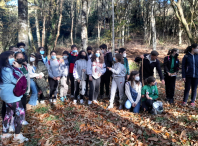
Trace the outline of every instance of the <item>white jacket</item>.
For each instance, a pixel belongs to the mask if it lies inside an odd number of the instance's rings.
[[[39,73],[35,73],[35,70],[33,66],[29,64],[27,64],[27,67],[29,75],[30,78],[34,78],[37,77],[41,75],[43,78],[44,74],[42,72],[38,74]]]

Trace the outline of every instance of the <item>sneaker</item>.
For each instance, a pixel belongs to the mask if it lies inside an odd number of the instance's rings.
[[[64,96],[65,100],[68,100],[66,96]]]
[[[36,105],[40,104],[39,103],[39,101],[37,99]]]
[[[23,120],[22,125],[26,126],[26,125],[30,124],[25,120]]]
[[[62,97],[60,99],[63,103],[65,99],[66,98]]]
[[[4,146],[9,145],[12,141],[12,134],[8,134],[10,133],[6,134],[6,136],[1,135],[3,136],[1,136],[2,145]]]
[[[94,103],[97,104],[98,104],[98,101],[97,100],[93,100]]]
[[[109,109],[113,108],[113,104],[110,103],[109,107],[108,105],[108,109]]]
[[[92,101],[88,100],[88,105],[91,105],[92,103]]]
[[[191,103],[191,107],[195,108],[193,107],[195,107],[195,103]]]
[[[39,102],[41,103],[39,104],[45,104],[45,101],[43,100]]]
[[[53,102],[53,100],[51,99],[48,100],[51,102]]]
[[[72,98],[74,98],[74,95],[69,96]]]
[[[53,103],[56,103],[58,101],[55,99],[53,99]]]
[[[80,95],[79,96],[78,94],[77,99],[80,100]]]
[[[77,100],[73,100],[73,104],[76,105],[77,104]]]
[[[14,137],[13,141],[18,141],[16,142],[22,143],[29,140],[27,139],[29,138],[24,137],[22,134],[19,134],[16,138],[15,134]]]
[[[80,104],[84,104],[84,100],[82,98],[80,101]]]
[[[187,102],[183,102],[182,105],[183,106],[187,106]]]
[[[8,133],[7,132],[6,136],[1,135],[3,136],[1,136],[2,139],[7,138],[13,137],[12,136],[12,134]]]

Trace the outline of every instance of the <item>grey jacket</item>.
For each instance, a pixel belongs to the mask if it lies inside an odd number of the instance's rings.
[[[61,75],[60,68],[60,64],[58,60],[56,59],[54,60],[50,59],[46,64],[48,71],[49,77],[51,78],[56,77],[60,77]]]
[[[65,76],[66,78],[68,76],[69,72],[69,63],[67,58],[66,60],[63,60],[65,61],[61,63],[60,66],[61,77]]]
[[[112,75],[113,78],[124,77],[125,77],[126,73],[126,70],[124,65],[119,62],[118,62],[114,64],[111,70],[113,74]]]
[[[73,75],[75,79],[76,80],[80,79],[81,80],[86,80],[87,68],[87,61],[85,59],[81,59],[76,61],[74,66]],[[84,74],[83,75],[82,77],[82,69],[85,69],[86,70]]]

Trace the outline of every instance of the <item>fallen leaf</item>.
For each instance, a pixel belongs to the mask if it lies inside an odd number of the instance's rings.
[[[152,138],[148,138],[148,140],[154,141],[158,141],[158,138],[156,137],[150,137]]]

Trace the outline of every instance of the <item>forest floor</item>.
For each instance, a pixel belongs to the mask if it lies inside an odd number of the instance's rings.
[[[110,110],[107,109],[109,103],[108,99],[99,99],[99,103],[88,106],[87,103],[88,98],[86,97],[85,105],[73,105],[71,99],[63,103],[59,101],[56,105],[47,104],[45,105],[39,105],[30,111],[27,112],[26,118],[29,123],[28,127],[23,130],[25,136],[29,137],[30,141],[24,144],[27,146],[34,146],[38,145],[45,146],[73,146],[77,145],[84,146],[141,146],[153,145],[155,146],[176,145],[198,145],[198,107],[193,109],[188,106],[185,107],[181,106],[184,88],[184,83],[179,79],[176,84],[175,101],[175,105],[170,105],[165,102],[165,91],[164,87],[158,79],[159,98],[164,104],[164,110],[162,114],[156,115],[152,115],[145,113],[135,114],[127,110],[118,110],[118,102],[116,101],[114,108]],[[134,47],[127,53],[131,60],[133,60],[135,56],[145,53],[149,53],[150,49],[140,49]],[[165,55],[168,50],[159,50],[161,59],[163,58],[162,53]]]

